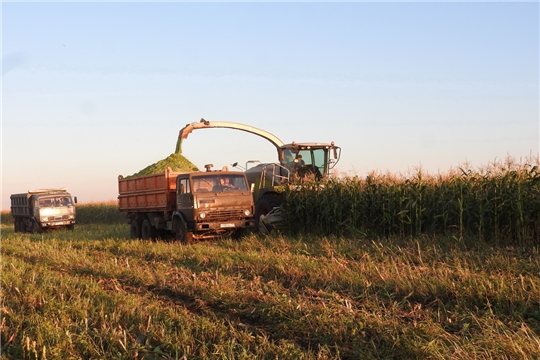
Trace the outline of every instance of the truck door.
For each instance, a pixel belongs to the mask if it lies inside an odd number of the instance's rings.
[[[32,199],[30,203],[31,205],[30,215],[37,219],[39,219],[39,208],[40,210],[39,201],[39,196],[32,196],[31,199]]]
[[[193,219],[194,212],[193,205],[193,197],[190,186],[189,177],[177,177],[177,210],[183,213],[187,221]]]

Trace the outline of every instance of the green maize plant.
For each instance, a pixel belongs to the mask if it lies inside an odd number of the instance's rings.
[[[94,223],[110,224],[125,223],[126,221],[125,215],[118,210],[118,204],[115,200],[107,202],[84,203],[77,205],[77,222],[80,224],[96,224]]]
[[[286,188],[283,207],[288,229],[294,233],[311,233],[325,235],[346,236],[364,234],[381,237],[395,236],[446,235],[461,239],[466,236],[488,242],[512,244],[540,243],[540,175],[538,159],[533,159],[524,164],[508,159],[475,171],[468,166],[434,176],[425,173],[420,170],[409,176],[371,173],[364,178],[357,177],[332,178],[319,182],[306,182],[299,186]]]

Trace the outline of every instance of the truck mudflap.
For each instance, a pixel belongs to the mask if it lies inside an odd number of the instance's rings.
[[[259,232],[266,235],[270,234],[274,230],[280,231],[279,230],[283,229],[284,223],[284,217],[280,207],[274,207],[269,213],[265,215],[261,215],[259,222]]]

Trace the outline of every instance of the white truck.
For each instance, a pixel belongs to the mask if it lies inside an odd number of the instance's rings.
[[[72,197],[65,187],[60,189],[48,189],[32,190],[25,193],[11,195],[11,213],[14,219],[14,228],[15,232],[27,232],[38,233],[46,229],[59,228],[64,227],[73,230],[76,222],[76,210],[74,205],[77,201],[77,197]]]

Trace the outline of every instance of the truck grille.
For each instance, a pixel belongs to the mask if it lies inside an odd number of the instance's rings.
[[[206,222],[215,222],[219,221],[238,220],[243,219],[245,218],[244,211],[242,210],[221,210],[223,211],[219,211],[209,212],[204,220]]]
[[[70,219],[68,215],[58,215],[56,216],[50,216],[48,217],[49,221],[66,220]]]

